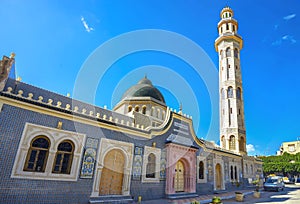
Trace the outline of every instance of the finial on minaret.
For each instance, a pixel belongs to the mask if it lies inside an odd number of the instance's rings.
[[[14,59],[16,54],[13,52],[10,54],[10,58],[13,59]]]
[[[21,82],[22,80],[22,79],[19,75],[16,79],[16,81]]]

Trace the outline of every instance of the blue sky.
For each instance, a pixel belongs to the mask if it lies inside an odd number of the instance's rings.
[[[115,0],[50,1],[41,1],[1,0],[0,15],[1,30],[0,35],[1,42],[0,54],[9,55],[12,51],[16,53],[16,72],[24,82],[65,95],[69,93],[74,96],[74,88],[80,72],[91,59],[99,47],[123,34],[140,30],[151,29],[166,31],[183,36],[203,49],[214,66],[206,62],[206,56],[199,57],[199,62],[203,64],[203,70],[207,72],[218,69],[218,56],[214,48],[214,40],[218,37],[217,24],[220,19],[219,13],[225,5],[229,5],[234,11],[234,16],[239,22],[239,34],[244,38],[244,47],[241,53],[241,64],[244,92],[246,125],[247,131],[247,143],[251,150],[249,154],[267,155],[274,154],[282,142],[296,140],[299,135],[300,111],[299,103],[300,99],[299,81],[300,69],[299,51],[300,31],[300,4],[298,0],[272,1],[245,0],[241,1],[221,0],[214,1],[202,0],[172,0],[166,1]],[[94,99],[90,102],[100,106],[106,105],[111,109],[121,97],[123,92],[146,74],[161,91],[164,95],[168,106],[178,110],[180,102],[183,106],[183,112],[193,116],[195,128],[199,137],[217,141],[219,137],[218,124],[210,129],[213,111],[219,109],[212,104],[212,94],[203,76],[198,74],[186,60],[166,52],[151,50],[131,53],[115,60],[111,66],[104,70],[99,68],[103,75],[94,93]],[[117,49],[131,46],[134,42],[123,42]],[[182,50],[194,57],[198,57],[183,45]],[[96,64],[108,59],[96,59]],[[178,42],[167,42],[176,46]]]

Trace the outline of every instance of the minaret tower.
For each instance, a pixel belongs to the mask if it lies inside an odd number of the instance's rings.
[[[219,81],[220,103],[220,144],[222,148],[233,151],[234,152],[243,155],[247,154],[246,147],[246,135],[244,119],[243,89],[242,84],[240,60],[240,51],[243,45],[243,40],[237,33],[238,27],[238,23],[233,17],[234,14],[232,9],[226,6],[220,13],[221,20],[218,24],[219,37],[215,40],[215,48],[219,55]]]

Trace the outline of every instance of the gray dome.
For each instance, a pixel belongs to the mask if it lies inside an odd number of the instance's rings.
[[[163,103],[165,103],[164,97],[163,96],[159,90],[153,86],[151,81],[145,76],[145,77],[138,82],[138,83],[127,90],[122,97],[122,99],[136,97],[151,97]]]

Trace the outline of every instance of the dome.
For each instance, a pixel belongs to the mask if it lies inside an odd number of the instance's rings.
[[[155,99],[163,103],[165,103],[164,97],[163,96],[159,90],[153,86],[151,81],[145,76],[145,77],[138,82],[138,83],[127,90],[122,97],[122,99],[136,97],[150,97]]]

